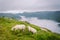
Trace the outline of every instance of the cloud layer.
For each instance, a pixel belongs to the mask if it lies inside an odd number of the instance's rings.
[[[60,10],[60,0],[0,0],[0,11],[15,10],[33,10],[31,11],[35,10],[33,11],[40,10]]]

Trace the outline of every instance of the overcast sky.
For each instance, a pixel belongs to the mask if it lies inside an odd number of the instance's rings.
[[[0,11],[4,11],[15,10],[34,10],[32,11],[41,10],[60,10],[60,0],[0,0]]]

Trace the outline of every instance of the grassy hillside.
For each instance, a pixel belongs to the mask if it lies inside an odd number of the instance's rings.
[[[48,30],[47,32],[43,30],[42,30],[37,26],[29,23],[25,21],[20,21],[10,18],[5,17],[1,17],[0,20],[0,40],[60,40],[60,35],[53,33],[52,32]],[[19,30],[17,31],[11,31],[11,28],[15,26],[16,25],[18,24],[24,24],[25,26],[29,26],[28,25],[36,29],[38,32],[34,34],[28,31],[27,29],[23,32]]]

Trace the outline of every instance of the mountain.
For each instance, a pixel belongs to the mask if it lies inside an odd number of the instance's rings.
[[[18,20],[7,17],[0,17],[0,40],[60,40],[60,34],[58,34],[54,33],[49,30],[44,28],[45,30],[42,30],[41,27],[39,27],[35,25],[29,23],[25,21],[18,21]],[[38,32],[34,34],[28,31],[27,29],[23,32],[22,30],[20,31],[21,30],[13,31],[10,29],[16,25],[18,24],[21,25],[19,24],[24,24],[26,26],[30,26],[36,29],[37,31]],[[48,31],[45,31],[46,29]]]
[[[0,13],[0,17],[5,16],[6,17],[10,17],[11,19],[11,17],[16,19],[20,19],[20,16],[16,14],[10,13]]]
[[[60,11],[42,11],[40,12],[29,12],[17,13],[13,14],[15,13],[0,13],[0,16],[5,16],[12,17],[18,19],[22,18],[19,16],[24,16],[29,18],[32,17],[36,17],[40,19],[44,19],[53,20],[59,22],[60,22]]]
[[[28,13],[19,14],[17,15],[22,15],[28,17],[36,17],[40,19],[44,19],[53,20],[59,22],[60,22],[60,11],[44,11],[40,12],[36,12]]]

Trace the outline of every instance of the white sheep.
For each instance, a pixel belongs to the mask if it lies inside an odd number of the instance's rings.
[[[48,29],[41,27],[40,29],[44,31],[48,32]]]
[[[28,30],[33,33],[36,33],[37,31],[37,30],[29,26],[28,25]]]
[[[12,30],[23,30],[24,32],[25,28],[25,25],[24,25],[20,24],[22,25],[17,25],[11,28],[13,29],[10,30],[14,31]]]

